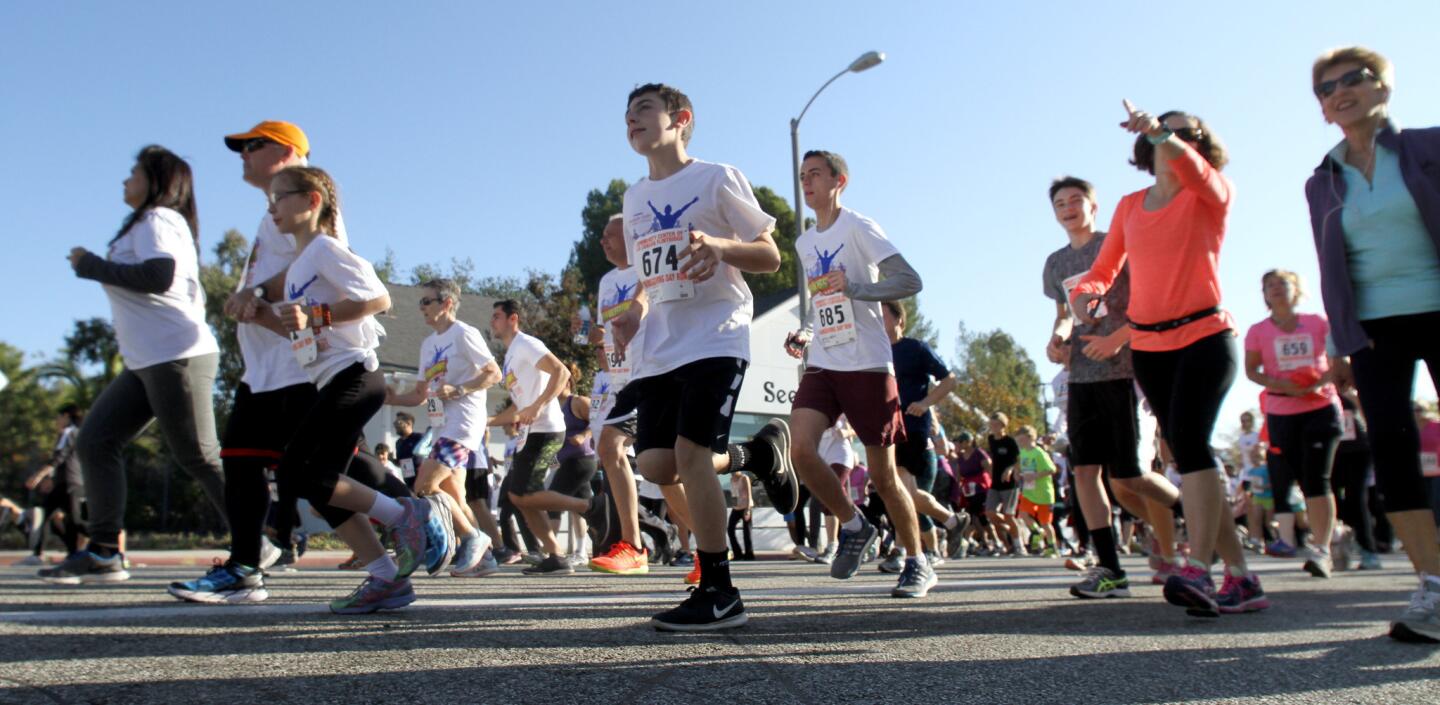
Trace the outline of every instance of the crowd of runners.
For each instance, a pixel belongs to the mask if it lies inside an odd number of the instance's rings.
[[[1226,148],[1208,123],[1182,111],[1151,114],[1126,102],[1121,128],[1135,135],[1130,162],[1154,181],[1116,203],[1108,232],[1096,231],[1096,188],[1077,176],[1053,181],[1048,202],[1068,241],[1034,266],[1055,309],[1047,357],[1065,368],[1056,382],[1061,434],[1042,434],[993,412],[985,429],[941,429],[932,409],[953,395],[955,376],[927,344],[905,336],[904,300],[923,289],[920,276],[878,223],[840,204],[852,174],[837,152],[806,152],[799,178],[816,222],[795,243],[811,305],[784,347],[804,368],[790,414],[740,443],[729,432],[748,364],[753,301],[743,274],[777,271],[782,255],[748,181],[737,168],[688,156],[696,109],[674,86],[646,83],[628,95],[624,122],[628,144],[649,166],[605,227],[600,245],[614,268],[600,280],[591,339],[601,367],[584,398],[578,369],[531,335],[516,301],[494,303],[489,334],[504,349],[499,362],[479,330],[457,319],[462,294],[453,280],[424,281],[418,313],[433,332],[418,349],[419,383],[388,383],[376,356],[391,298],[372,265],[349,249],[335,178],[308,162],[309,139],[295,124],[268,121],[223,140],[242,159],[244,180],[268,199],[239,288],[227,300],[245,367],[225,429],[217,434],[211,399],[220,347],[204,317],[195,198],[188,163],[160,146],[142,149],[123,188],[130,213],[101,256],[77,246],[69,256],[76,275],[99,282],[109,298],[125,369],[88,409],[61,412],[53,461],[30,482],[50,487],[39,515],[6,502],[0,516],[22,516],[31,535],[53,519],[70,556],[39,574],[52,584],[124,581],[125,447],[154,420],[176,462],[196,479],[231,530],[230,557],[202,576],[169,586],[176,598],[216,604],[266,600],[268,571],[296,560],[296,501],[303,498],[351,549],[363,583],[329,606],[344,615],[401,607],[416,600],[415,571],[477,579],[530,555],[525,574],[569,574],[579,565],[620,576],[647,572],[652,561],[693,562],[688,596],[651,620],[658,630],[699,631],[741,626],[749,619],[729,561],[755,558],[750,525],[760,492],[786,519],[799,557],[828,564],[832,579],[850,579],[868,562],[897,577],[893,597],[922,598],[937,582],[937,564],[971,555],[1049,555],[1084,573],[1069,590],[1077,599],[1131,596],[1120,554],[1143,550],[1167,601],[1203,618],[1265,610],[1272,603],[1250,565],[1254,549],[1298,560],[1318,579],[1352,566],[1375,569],[1388,546],[1402,547],[1420,580],[1389,632],[1395,639],[1440,642],[1440,553],[1432,498],[1439,428],[1423,424],[1412,398],[1417,362],[1440,374],[1440,129],[1399,129],[1388,117],[1394,69],[1380,54],[1355,46],[1320,56],[1311,80],[1324,119],[1344,133],[1306,182],[1325,314],[1299,311],[1305,282],[1279,267],[1256,283],[1271,314],[1244,333],[1222,306],[1218,269],[1235,187],[1224,174]],[[1261,419],[1247,414],[1234,466],[1210,443],[1222,402],[1241,371],[1264,390]],[[398,413],[396,448],[364,446],[361,429],[386,404],[426,410],[423,421]],[[487,455],[490,428],[510,437],[500,468]],[[486,408],[486,390],[500,383],[512,401],[503,411]],[[563,550],[552,517],[570,515],[569,548]]]

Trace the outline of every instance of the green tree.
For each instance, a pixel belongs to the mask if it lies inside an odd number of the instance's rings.
[[[987,332],[971,332],[961,322],[956,344],[957,363],[954,368],[958,381],[956,395],[962,403],[945,410],[945,416],[951,420],[950,431],[956,428],[981,429],[989,413],[1004,412],[1010,420],[1012,429],[1023,424],[1030,424],[1041,430],[1044,425],[1044,413],[1040,398],[1041,380],[1035,365],[1026,352],[1008,333],[998,329]]]
[[[237,322],[223,314],[225,301],[237,288],[250,252],[248,241],[235,229],[227,230],[213,250],[214,261],[200,266],[200,281],[206,297],[206,319],[217,339],[220,349],[219,362],[214,392],[216,419],[220,428],[224,428],[233,398],[244,370],[244,362],[241,355],[236,334]]]
[[[781,266],[776,272],[768,274],[746,274],[745,277],[755,299],[763,298],[781,291],[797,292],[797,254],[795,248],[795,214],[788,202],[768,187],[762,186],[754,188],[755,196],[762,210],[776,219],[772,234],[781,255]],[[804,227],[813,226],[813,219],[805,218]]]
[[[18,348],[0,342],[0,371],[9,379],[9,383],[0,393],[0,419],[5,420],[0,426],[0,494],[24,498],[23,481],[42,462],[47,450],[55,440],[52,421],[60,404],[54,393],[42,384],[42,377],[37,370],[24,368],[24,355]]]
[[[582,232],[580,239],[574,243],[566,269],[575,269],[578,273],[582,289],[588,299],[593,299],[601,277],[613,267],[605,256],[600,241],[603,230],[611,216],[622,211],[624,193],[628,185],[622,179],[612,179],[604,190],[592,189],[586,196],[586,202],[581,212]]]

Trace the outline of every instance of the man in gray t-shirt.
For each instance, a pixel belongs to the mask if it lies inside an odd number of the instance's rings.
[[[1072,176],[1055,181],[1049,190],[1055,215],[1070,241],[1047,258],[1042,272],[1045,295],[1056,302],[1056,315],[1047,352],[1050,361],[1065,365],[1069,371],[1067,407],[1064,411],[1076,484],[1075,493],[1100,567],[1070,589],[1077,598],[1129,597],[1128,580],[1120,567],[1109,504],[1100,472],[1107,471],[1117,500],[1128,510],[1155,528],[1165,572],[1174,568],[1173,515],[1168,507],[1176,502],[1175,494],[1157,475],[1141,470],[1138,455],[1139,429],[1138,404],[1130,355],[1127,311],[1130,287],[1128,269],[1123,269],[1093,315],[1099,320],[1091,326],[1077,322],[1069,309],[1070,291],[1091,268],[1104,242],[1105,234],[1094,230],[1096,207],[1093,185]]]

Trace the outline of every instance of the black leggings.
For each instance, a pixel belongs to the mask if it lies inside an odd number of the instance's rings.
[[[1136,380],[1149,403],[1177,464],[1180,474],[1216,469],[1216,460],[1209,444],[1223,400],[1235,380],[1238,364],[1233,332],[1227,330],[1198,340],[1186,347],[1168,351],[1132,351],[1132,359]]]
[[[1362,321],[1362,325],[1372,344],[1354,353],[1351,358],[1356,388],[1366,420],[1378,487],[1383,498],[1385,511],[1391,513],[1429,508],[1428,488],[1421,473],[1419,457],[1419,434],[1413,413],[1412,398],[1417,361],[1424,361],[1433,383],[1440,382],[1440,344],[1436,343],[1435,331],[1440,328],[1440,311]]]
[[[80,502],[73,497],[68,482],[63,475],[66,469],[60,466],[52,478],[52,489],[44,498],[41,505],[43,520],[39,531],[43,532],[57,510],[62,513],[61,537],[64,543],[68,555],[77,552],[79,537],[83,532]],[[41,555],[44,543],[43,539],[35,543],[34,555]]]
[[[266,472],[278,464],[289,442],[293,429],[298,428],[305,416],[315,404],[317,395],[314,385],[307,383],[256,393],[243,383],[237,389],[222,441],[221,461],[225,482],[225,507],[231,534],[231,558],[242,565],[255,566],[260,562],[262,536],[265,520],[270,511],[270,489]],[[283,547],[290,548],[292,528],[298,520],[293,496],[288,496],[288,504],[282,501],[277,509],[277,539]]]
[[[1290,497],[1291,482],[1298,482],[1306,498],[1324,497],[1331,492],[1330,479],[1336,451],[1341,434],[1340,417],[1334,407],[1328,407],[1292,415],[1266,414],[1266,420],[1272,447],[1280,451],[1272,457],[1269,469],[1273,496],[1277,499],[1275,506],[1275,514],[1293,513],[1289,502],[1277,500]]]
[[[1340,451],[1335,456],[1332,475],[1332,487],[1337,499],[1337,517],[1353,530],[1357,541],[1363,550],[1370,553],[1378,553],[1372,526],[1372,518],[1369,508],[1369,491],[1367,485],[1370,457],[1368,450],[1364,445],[1342,443]]]
[[[752,518],[749,510],[736,508],[732,508],[729,517],[727,531],[732,549],[736,556],[753,559],[754,555],[752,536]],[[742,527],[743,547],[735,532],[737,526]]]
[[[361,363],[356,363],[338,372],[327,385],[319,390],[316,402],[297,427],[281,459],[277,476],[282,497],[289,488],[298,497],[307,499],[331,527],[337,527],[351,517],[355,512],[329,505],[330,500],[342,474],[357,473],[356,479],[378,490],[386,485],[385,478],[392,477],[380,467],[378,477],[367,471],[368,464],[363,461],[355,463],[357,445],[364,425],[383,405],[386,395],[383,375],[377,371],[367,371]]]

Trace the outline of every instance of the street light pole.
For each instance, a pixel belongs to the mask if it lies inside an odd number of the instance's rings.
[[[802,200],[800,177],[800,158],[798,129],[801,121],[811,105],[824,89],[836,80],[847,73],[858,73],[872,68],[884,61],[885,56],[882,52],[870,51],[859,57],[843,70],[825,82],[807,102],[799,115],[790,121],[790,131],[792,147],[792,172],[795,222],[794,234],[797,241],[804,231],[803,220],[804,204]],[[797,288],[799,297],[799,319],[802,329],[809,313],[809,295],[802,258],[796,257]]]

